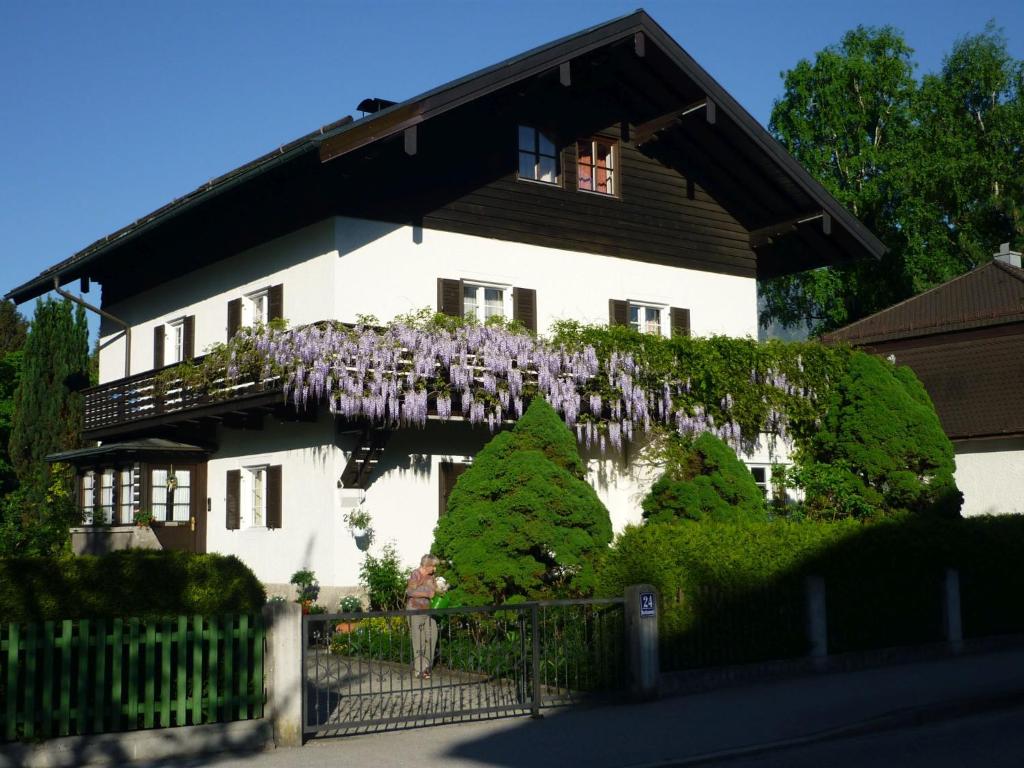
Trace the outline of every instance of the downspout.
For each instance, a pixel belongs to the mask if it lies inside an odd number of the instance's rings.
[[[123,327],[126,341],[124,378],[128,378],[130,374],[131,332],[131,328],[128,323],[97,307],[90,304],[79,297],[63,290],[60,286],[60,281],[59,276],[53,276],[53,290],[63,297]]]

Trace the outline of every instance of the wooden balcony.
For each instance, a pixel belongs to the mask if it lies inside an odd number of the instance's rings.
[[[216,383],[210,388],[192,388],[175,379],[167,380],[164,373],[173,366],[149,371],[84,390],[84,408],[83,435],[86,439],[101,439],[143,430],[148,427],[177,422],[220,416],[226,413],[247,411],[283,403],[281,380],[240,382],[226,389]]]

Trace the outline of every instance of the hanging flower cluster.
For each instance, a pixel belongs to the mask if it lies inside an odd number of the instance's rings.
[[[800,358],[779,361],[779,355],[750,358],[746,348],[757,349],[756,341],[731,339],[685,340],[686,347],[664,349],[678,340],[644,339],[641,344],[619,344],[611,337],[595,345],[578,335],[547,341],[502,325],[415,323],[397,322],[383,328],[325,323],[290,330],[279,327],[244,328],[230,343],[209,354],[203,364],[220,370],[219,390],[227,393],[245,381],[280,382],[288,399],[300,410],[315,402],[326,402],[332,413],[388,425],[423,426],[431,414],[444,421],[460,417],[495,430],[502,421],[518,419],[530,397],[543,395],[585,445],[618,448],[657,423],[688,437],[710,431],[738,450],[750,450],[763,432],[788,440],[792,418],[813,415],[815,391],[808,383]],[[711,352],[695,353],[693,344],[712,344]],[[738,360],[724,363],[721,349],[727,349]],[[588,334],[612,330],[590,328]]]

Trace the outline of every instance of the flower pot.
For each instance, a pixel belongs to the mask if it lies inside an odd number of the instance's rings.
[[[337,623],[335,627],[336,632],[342,634],[348,634],[355,630],[358,622],[352,621],[343,621]]]

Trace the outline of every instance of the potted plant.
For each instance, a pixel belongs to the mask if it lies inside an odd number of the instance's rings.
[[[362,602],[356,595],[347,595],[340,600],[339,607],[341,613],[362,613]],[[340,633],[349,633],[358,625],[358,620],[347,620],[336,623],[336,631]]]
[[[344,515],[344,520],[355,539],[358,548],[362,551],[366,551],[372,541],[374,532],[371,525],[372,519],[367,509],[360,504]]]
[[[311,613],[311,609],[320,591],[320,587],[314,572],[308,569],[300,569],[293,574],[289,582],[296,586],[297,593],[296,602],[301,605],[303,614],[307,615]]]
[[[144,510],[136,508],[133,515],[133,522],[136,527],[150,527],[154,519],[153,513],[149,510]]]

